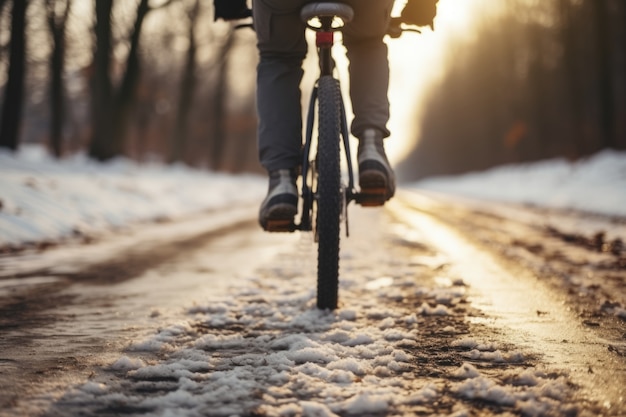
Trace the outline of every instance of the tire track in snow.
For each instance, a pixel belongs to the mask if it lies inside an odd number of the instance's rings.
[[[477,290],[468,285],[464,272],[454,269],[458,260],[443,253],[414,228],[402,223],[389,223],[380,210],[364,211],[356,210],[350,239],[342,239],[340,308],[334,313],[315,310],[315,249],[310,234],[302,234],[298,242],[228,289],[228,295],[215,294],[189,307],[179,321],[127,346],[125,354],[92,377],[89,381],[66,393],[46,415],[80,415],[279,416],[385,416],[419,414],[460,416],[509,414],[518,415],[560,415],[599,414],[607,412],[573,386],[566,370],[542,362],[540,346],[521,346],[506,337],[503,330],[489,322],[495,320],[471,300]]]

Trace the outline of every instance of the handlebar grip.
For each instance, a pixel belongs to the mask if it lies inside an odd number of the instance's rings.
[[[402,17],[391,17],[387,30],[387,34],[392,38],[398,38],[405,32],[410,32],[421,33],[421,32],[416,25],[410,24],[404,21]],[[430,28],[433,28],[432,24]]]
[[[389,23],[387,30],[387,35],[388,35],[392,38],[398,38],[402,35],[403,31],[402,26],[402,18],[400,17],[392,17]]]

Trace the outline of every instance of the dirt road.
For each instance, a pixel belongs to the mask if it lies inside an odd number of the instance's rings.
[[[121,415],[250,416],[415,415],[468,416],[525,415],[626,416],[625,252],[619,241],[626,237],[624,220],[471,202],[404,192],[384,209],[350,208],[350,238],[342,237],[340,308],[333,314],[314,309],[316,249],[309,234],[266,235],[257,229],[252,208],[241,208],[238,213],[211,213],[181,222],[143,226],[106,236],[88,245],[72,245],[0,259],[0,415]]]

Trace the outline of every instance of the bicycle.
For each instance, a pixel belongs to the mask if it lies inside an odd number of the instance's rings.
[[[334,310],[338,306],[339,262],[340,231],[343,218],[347,237],[349,230],[347,207],[353,201],[364,206],[383,205],[381,201],[356,190],[350,149],[348,124],[339,81],[334,75],[335,68],[332,53],[335,32],[341,31],[342,27],[353,19],[354,11],[349,5],[335,2],[320,2],[306,4],[301,10],[300,17],[307,27],[315,32],[320,74],[312,90],[306,121],[306,130],[300,176],[302,180],[302,188],[300,197],[302,210],[299,223],[291,222],[277,222],[268,226],[269,231],[277,232],[313,231],[318,247],[317,286],[317,308],[325,310]],[[405,31],[416,31],[415,29],[403,27],[400,18],[392,18],[387,34],[396,39]],[[342,180],[340,143],[343,143],[348,182],[344,184]],[[312,160],[314,126],[316,121],[318,128],[317,149]]]
[[[332,55],[335,32],[352,20],[354,12],[349,5],[338,3],[311,3],[304,6],[301,12],[301,17],[309,29],[315,30],[320,72],[320,76],[313,88],[308,110],[302,165],[302,215],[297,229],[309,231],[315,229],[314,233],[318,246],[317,291],[317,308],[333,310],[337,308],[338,300],[339,246],[342,213],[346,220],[346,232],[348,234],[347,205],[359,195],[355,190],[347,121],[339,81],[334,75],[334,61]],[[348,174],[348,185],[342,184],[340,156],[340,141],[343,142]],[[316,112],[316,103],[318,128],[317,149],[315,160],[310,161]],[[341,26],[332,26],[336,19],[341,20]],[[319,20],[319,26],[315,26],[310,23],[314,19]]]

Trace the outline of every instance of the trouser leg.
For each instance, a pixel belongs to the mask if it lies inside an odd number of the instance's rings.
[[[301,97],[300,84],[303,74],[302,63],[307,51],[307,47],[304,35],[305,25],[300,21],[299,12],[303,0],[254,0],[253,7],[260,59],[257,71],[257,109],[259,118],[258,135],[259,160],[267,171],[293,168],[301,164],[302,124]]]
[[[383,41],[389,23],[393,0],[347,0],[355,8],[355,18],[344,30],[344,43],[349,61],[350,93],[354,116],[351,127],[351,134],[360,138],[366,128],[374,128],[382,132],[384,137],[390,136],[387,127],[390,112],[388,96],[389,76],[388,50],[386,45]]]
[[[268,170],[292,168],[300,164],[300,151],[302,140],[302,117],[300,84],[303,73],[301,66],[307,50],[304,34],[305,26],[300,20],[299,11],[308,0],[253,0],[253,6],[260,58],[257,74],[257,107],[259,118],[258,136],[259,156],[262,165]],[[389,102],[387,97],[389,78],[387,48],[383,40],[394,0],[345,0],[355,8],[355,18],[344,30],[344,41],[350,63],[350,92],[354,116],[351,131],[354,136],[360,137],[366,128],[375,128],[388,137]]]
[[[262,57],[258,70],[258,86],[257,103],[259,119],[258,134],[258,146],[260,163],[269,171],[280,169],[291,169],[300,164],[300,151],[302,139],[301,98],[299,86],[302,75],[301,60],[297,59],[283,60],[275,60]]]

